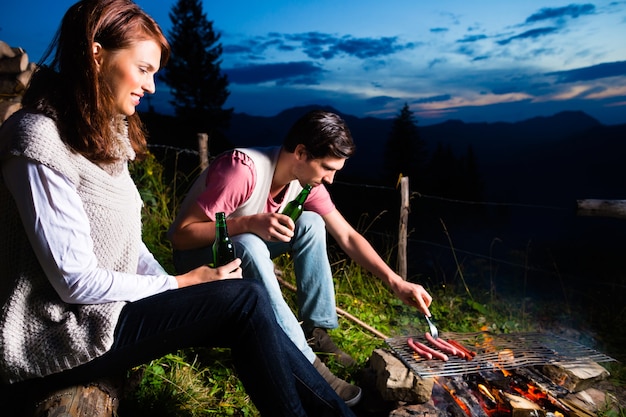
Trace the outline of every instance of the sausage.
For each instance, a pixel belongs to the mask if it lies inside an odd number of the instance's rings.
[[[449,359],[447,355],[446,354],[439,351],[431,348],[419,342],[415,341],[414,340],[415,345],[426,352],[431,354],[433,358],[439,359],[445,361]]]
[[[476,352],[474,352],[468,349],[464,346],[457,342],[451,339],[446,340],[450,344],[463,352],[468,360],[470,360],[476,356]]]
[[[464,359],[464,355],[461,351],[460,356],[457,348],[448,344],[444,340],[439,338],[435,339],[430,333],[426,332],[425,335],[426,340],[434,347],[435,347],[442,351],[451,355],[459,356]]]
[[[422,357],[426,359],[432,359],[433,355],[430,353],[418,347],[413,339],[409,337],[407,340],[407,343],[412,350]]]

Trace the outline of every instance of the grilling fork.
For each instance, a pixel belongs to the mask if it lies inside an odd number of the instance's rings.
[[[439,336],[437,327],[435,326],[428,316],[425,315],[425,317],[429,327],[430,333],[434,339],[437,339]]]

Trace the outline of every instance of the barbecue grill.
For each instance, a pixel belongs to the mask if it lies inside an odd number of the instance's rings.
[[[534,332],[503,334],[496,334],[489,332],[460,333],[448,332],[440,332],[440,337],[446,340],[451,338],[477,353],[471,361],[452,356],[446,362],[436,359],[427,360],[418,356],[406,343],[409,337],[428,345],[423,335],[406,336],[387,338],[385,342],[402,362],[420,377],[456,376],[490,370],[511,370],[529,366],[553,364],[557,363],[566,364],[582,363],[592,361],[599,362],[611,362],[615,359],[581,344],[550,333]]]

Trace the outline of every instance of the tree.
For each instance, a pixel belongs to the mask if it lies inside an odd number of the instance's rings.
[[[169,35],[172,49],[170,60],[165,70],[163,79],[170,87],[174,98],[171,102],[175,109],[177,115],[193,133],[209,133],[211,148],[224,147],[224,138],[221,129],[228,126],[233,109],[222,109],[229,95],[227,76],[220,71],[222,46],[219,42],[220,36],[213,31],[213,22],[208,20],[202,8],[201,0],[178,0],[169,14],[172,25]]]
[[[416,189],[422,184],[427,154],[425,143],[421,138],[412,112],[406,102],[399,114],[394,120],[392,128],[386,145],[384,165],[385,172],[384,174],[386,181],[395,184],[400,174],[410,177],[411,188]]]

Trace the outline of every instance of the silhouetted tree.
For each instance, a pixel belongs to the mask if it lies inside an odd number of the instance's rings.
[[[462,178],[459,178],[463,185],[463,187],[459,194],[459,198],[470,201],[482,201],[483,198],[484,186],[479,170],[478,164],[474,150],[472,145],[469,144],[467,154],[461,158],[461,166]]]
[[[201,0],[178,0],[168,15],[173,25],[168,35],[172,48],[172,54],[162,79],[171,87],[171,92],[174,98],[171,102],[175,109],[177,116],[185,123],[192,133],[208,133],[210,138],[210,149],[227,147],[220,129],[228,126],[233,109],[222,109],[229,95],[227,76],[220,71],[222,46],[219,42],[220,36],[213,31],[213,22],[208,20],[202,8]]]
[[[412,189],[418,189],[423,183],[423,176],[427,154],[426,147],[419,134],[418,128],[412,112],[407,104],[405,103],[399,114],[394,120],[390,134],[387,141],[384,160],[384,177],[387,182],[395,184],[399,175],[408,176],[410,180],[410,185]]]
[[[426,192],[434,195],[446,197],[457,197],[456,193],[461,175],[460,165],[459,161],[454,154],[450,145],[448,143],[445,147],[441,142],[438,142],[435,150],[429,162],[427,169],[428,175]]]
[[[424,192],[439,196],[470,201],[482,201],[483,195],[484,185],[481,178],[475,154],[472,146],[470,145],[466,154],[460,157],[455,156],[450,144],[444,145],[438,141],[437,146],[427,167],[426,183]]]

